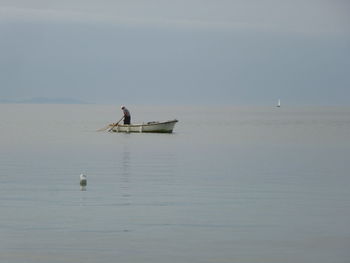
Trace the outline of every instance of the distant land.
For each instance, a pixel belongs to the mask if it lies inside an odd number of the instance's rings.
[[[70,98],[55,98],[37,97],[32,97],[34,98],[18,100],[0,99],[0,103],[5,104],[52,104],[91,104],[89,103],[78,99]]]

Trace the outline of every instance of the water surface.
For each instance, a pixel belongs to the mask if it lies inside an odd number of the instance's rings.
[[[350,108],[324,108],[224,107],[220,108],[198,107],[158,107],[130,106],[133,122],[179,119],[173,134],[120,134],[95,131],[107,124],[120,119],[120,110],[113,106],[89,105],[0,105],[0,262],[18,263],[23,262],[160,262],[249,262],[253,263],[294,262],[349,262],[350,231],[348,226],[350,221],[350,132]],[[79,176],[83,172],[89,177],[86,192],[80,189]]]

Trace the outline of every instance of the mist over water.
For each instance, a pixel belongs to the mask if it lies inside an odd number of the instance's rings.
[[[121,113],[119,107],[96,105],[0,105],[0,261],[9,263],[30,262],[151,262],[252,262],[260,263],[283,262],[346,262],[349,258],[350,231],[348,225],[350,218],[350,162],[350,108],[223,107],[214,109],[209,107],[169,107],[129,106],[133,123],[179,119],[173,134],[133,134],[98,132],[96,130],[120,119]],[[86,191],[80,191],[79,176],[83,173],[87,175]]]

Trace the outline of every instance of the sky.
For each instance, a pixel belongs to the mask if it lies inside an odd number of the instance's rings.
[[[146,0],[0,0],[0,100],[18,100],[36,97],[59,98],[73,98],[93,103],[110,104],[151,104],[274,105],[280,98],[283,105],[350,105],[350,1],[344,0]]]

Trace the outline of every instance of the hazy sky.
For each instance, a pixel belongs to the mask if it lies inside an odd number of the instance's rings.
[[[350,95],[350,1],[345,0],[159,0],[9,0],[0,0],[0,99],[25,99],[33,97],[70,97],[96,103],[137,104],[229,104],[233,105],[252,104],[276,104],[279,97],[284,104],[349,105]]]

